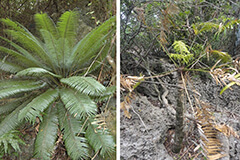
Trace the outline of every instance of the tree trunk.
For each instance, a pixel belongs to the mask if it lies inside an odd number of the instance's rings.
[[[182,145],[183,137],[184,137],[183,126],[183,117],[184,101],[184,93],[182,76],[183,72],[181,71],[180,70],[179,79],[179,83],[180,87],[179,87],[177,100],[176,115],[176,123],[175,130],[174,145],[172,149],[173,152],[175,153],[179,153],[181,149]]]

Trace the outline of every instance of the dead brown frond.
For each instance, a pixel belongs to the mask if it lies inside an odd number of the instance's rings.
[[[210,111],[208,111],[208,106],[206,105],[202,105],[202,108],[197,107],[197,111],[195,115],[196,117],[197,123],[197,127],[201,138],[200,141],[200,145],[202,148],[204,152],[202,153],[210,160],[215,160],[226,156],[226,154],[221,154],[225,152],[222,149],[222,144],[220,140],[218,138],[218,134],[221,132],[215,128],[215,122],[214,117]]]
[[[127,89],[128,93],[124,98],[124,100],[120,105],[120,109],[124,111],[124,113],[125,117],[126,117],[130,119],[131,117],[131,115],[129,111],[131,107],[131,100],[135,98],[134,97],[133,90],[144,80],[144,76],[136,77],[138,76],[126,76],[120,75],[120,79],[121,89],[122,91],[126,91]]]
[[[230,137],[231,135],[239,139],[240,137],[236,131],[231,127],[223,123],[222,124],[218,124],[214,126],[217,130],[224,134],[225,136]]]
[[[240,80],[235,76],[238,74],[238,70],[235,68],[230,67],[226,68],[216,68],[215,70],[215,68],[220,61],[220,59],[211,69],[209,73],[210,73],[210,74],[216,82],[216,83],[221,85],[222,87],[223,83],[226,87],[226,81],[234,82],[240,85]]]

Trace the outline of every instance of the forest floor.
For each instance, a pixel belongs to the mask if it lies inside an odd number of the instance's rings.
[[[144,160],[148,159],[155,160],[170,160],[174,159],[185,160],[194,159],[198,160],[205,159],[203,150],[200,146],[200,136],[194,120],[185,117],[184,120],[185,127],[184,128],[185,135],[182,149],[178,155],[171,152],[171,148],[173,144],[175,117],[169,109],[163,104],[158,96],[164,94],[164,88],[159,84],[155,84],[147,82],[142,82],[137,88],[135,92],[135,96],[132,100],[130,112],[131,118],[126,118],[123,112],[121,112],[121,125],[120,129],[121,143],[121,160]],[[232,90],[228,89],[221,96],[220,93],[222,87],[216,84],[216,82],[207,73],[202,75],[191,75],[191,83],[187,85],[194,87],[194,89],[189,87],[189,94],[192,101],[196,96],[198,100],[205,104],[209,113],[211,113],[215,119],[214,121],[218,124],[225,124],[233,128],[239,136],[240,132],[240,86],[234,86]],[[219,138],[223,145],[221,149],[223,153],[227,153],[227,156],[221,159],[240,160],[240,139],[233,136],[227,137],[222,134]],[[166,98],[170,106],[176,106],[177,89],[177,76],[174,72],[161,78],[160,78],[164,86],[168,91]],[[136,67],[128,61],[122,68],[122,73],[128,73],[128,75],[139,75],[139,73],[147,74],[146,68],[142,67]],[[162,65],[156,68],[151,68],[151,71],[159,72],[161,67],[161,72],[165,72],[174,68],[174,66],[167,62],[159,62]],[[186,99],[185,110],[186,115],[193,115],[189,102]],[[192,91],[199,93],[195,95]],[[194,103],[192,107],[196,110]],[[124,58],[122,62],[124,64]],[[150,62],[149,64],[154,64]]]

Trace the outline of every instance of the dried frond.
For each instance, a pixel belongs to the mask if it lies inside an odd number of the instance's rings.
[[[129,109],[131,108],[130,104],[129,104],[124,101],[120,103],[120,109],[124,111],[125,118],[126,117],[130,119],[131,117],[131,113],[130,115]]]
[[[218,124],[214,126],[214,127],[225,135],[225,136],[230,137],[231,135],[239,139],[240,137],[236,131],[231,127],[225,124]]]
[[[126,88],[129,92],[132,92],[136,87],[136,85],[140,85],[138,83],[142,81],[144,78],[144,76],[136,77],[138,76],[126,76],[120,75],[120,83],[122,87],[121,86],[121,90],[124,90],[124,92]]]
[[[202,108],[198,108],[197,106],[197,111],[195,115],[197,122],[197,127],[201,138],[200,141],[200,145],[202,148],[204,152],[203,154],[210,160],[215,160],[226,156],[226,154],[221,154],[225,152],[222,149],[222,144],[220,140],[218,139],[219,129],[218,131],[215,127],[215,123],[214,118],[211,112],[209,111],[208,110],[208,106],[201,102]]]

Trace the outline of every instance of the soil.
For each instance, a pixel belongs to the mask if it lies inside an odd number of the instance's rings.
[[[152,83],[143,82],[136,90],[137,95],[132,101],[132,110],[130,110],[131,115],[130,119],[126,118],[123,112],[121,112],[121,125],[120,129],[121,143],[121,160],[161,160],[184,159],[190,159],[195,158],[196,160],[200,160],[205,158],[201,149],[197,148],[199,144],[199,134],[196,128],[196,123],[192,120],[185,118],[185,126],[184,130],[185,134],[182,150],[178,155],[171,152],[171,148],[173,144],[175,117],[158,99],[158,94]],[[193,95],[200,100],[207,104],[210,111],[215,118],[216,123],[224,123],[233,128],[240,137],[240,86],[236,86],[232,87],[232,90],[228,89],[221,96],[220,93],[222,87],[215,82],[208,74],[198,75],[191,74],[191,83],[187,85],[195,88],[189,88],[189,92],[191,100],[195,99]],[[233,136],[227,137],[223,135],[219,135],[224,147],[223,151],[227,153],[227,156],[221,159],[240,160],[240,139],[238,139]],[[169,91],[168,95],[166,97],[171,106],[176,106],[177,84],[177,75],[173,72],[172,74],[162,77],[161,79]],[[141,72],[148,77],[144,67],[135,68],[131,68],[131,64],[128,64],[128,68],[123,68],[122,72],[131,75],[137,75]],[[161,72],[172,70],[174,66],[167,62],[162,63],[160,59],[159,64],[165,64],[158,67],[158,69],[161,68]],[[189,103],[186,99],[185,108],[185,113],[192,115]],[[161,95],[164,91],[160,84],[156,84]],[[192,93],[193,90],[197,91],[199,95]],[[156,70],[156,68],[152,68],[151,71]],[[122,64],[125,63],[123,58]]]

